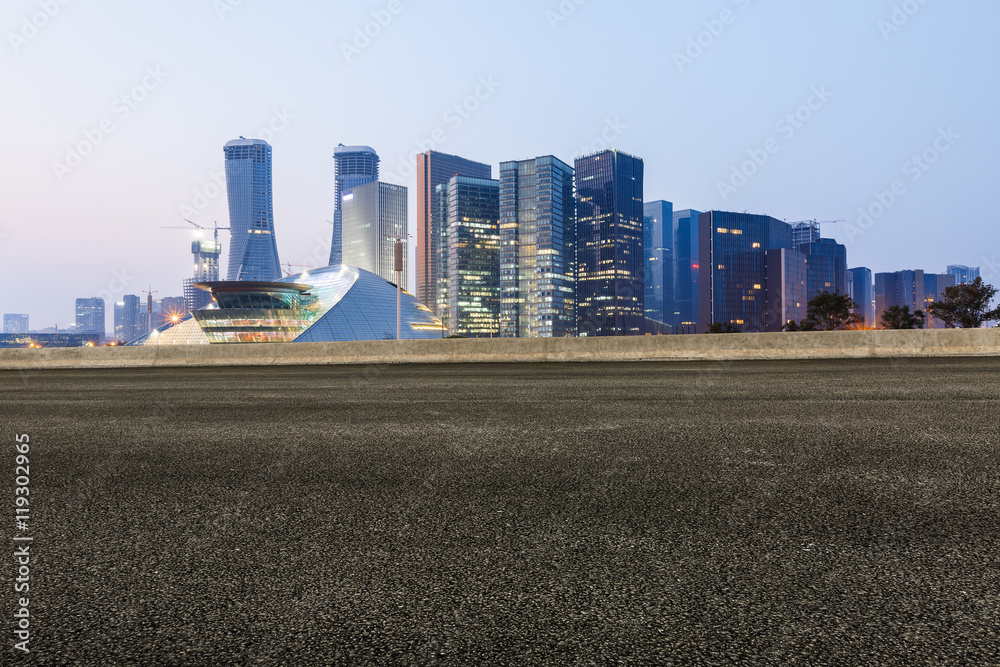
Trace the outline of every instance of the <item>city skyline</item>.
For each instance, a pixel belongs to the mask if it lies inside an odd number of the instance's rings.
[[[441,13],[431,5],[368,3],[335,8],[294,1],[279,8],[242,3],[182,3],[125,10],[106,2],[63,6],[41,26],[28,29],[39,4],[18,0],[6,25],[5,80],[21,102],[3,111],[13,134],[3,169],[7,207],[0,221],[0,311],[31,314],[33,328],[70,325],[75,299],[108,293],[108,305],[149,286],[161,294],[181,294],[180,280],[190,276],[189,240],[159,229],[188,218],[206,227],[228,221],[219,146],[238,135],[267,139],[276,152],[274,188],[278,249],[283,259],[300,265],[329,256],[334,199],[332,150],[339,144],[369,144],[382,156],[383,180],[416,189],[416,152],[434,149],[491,165],[550,154],[566,162],[605,146],[634,154],[646,163],[645,199],[672,201],[676,209],[747,211],[786,220],[848,220],[823,232],[847,246],[851,264],[882,272],[916,268],[941,273],[949,263],[979,266],[989,282],[998,250],[989,239],[988,193],[978,182],[990,168],[999,132],[988,116],[999,94],[979,77],[1000,60],[987,30],[1000,16],[1000,9],[961,1],[946,7],[928,4],[894,21],[893,2],[845,2],[833,7],[803,7],[790,3],[721,2],[716,7],[511,2],[502,7],[444,12],[452,41],[425,41],[427,31],[440,30]],[[595,71],[617,71],[608,95],[586,109],[565,92],[583,86]],[[605,33],[631,34],[629,60],[646,67],[621,69],[626,57],[588,52],[584,46]],[[503,44],[513,33],[537,46],[534,57],[505,57]],[[11,287],[25,276],[42,273],[41,304]],[[264,32],[275,38],[236,59],[232,51],[249,35]],[[536,71],[539,56],[557,61],[557,81]],[[333,104],[350,88],[361,104]],[[410,196],[410,234],[415,233],[416,201]]]

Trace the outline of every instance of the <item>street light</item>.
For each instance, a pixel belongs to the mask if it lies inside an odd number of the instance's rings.
[[[385,238],[394,240],[394,269],[396,273],[397,299],[397,336],[396,341],[401,340],[401,284],[403,268],[404,248],[404,238],[411,236],[408,233],[405,237],[386,235]]]

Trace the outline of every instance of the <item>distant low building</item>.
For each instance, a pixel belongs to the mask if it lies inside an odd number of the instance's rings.
[[[25,314],[4,314],[3,319],[3,333],[8,334],[21,334],[28,333],[29,329],[29,315]]]

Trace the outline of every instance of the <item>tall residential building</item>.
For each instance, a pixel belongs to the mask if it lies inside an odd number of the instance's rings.
[[[643,244],[645,269],[644,274],[644,302],[645,316],[650,319],[673,325],[675,309],[674,304],[673,203],[660,200],[644,204]]]
[[[3,319],[3,332],[6,334],[25,334],[29,332],[29,316],[26,314],[4,314]]]
[[[500,303],[500,272],[499,181],[455,176],[446,185],[438,186],[436,193],[439,205],[437,219],[443,222],[445,233],[441,241],[443,261],[439,271],[446,288],[441,290],[437,306],[450,335],[460,335],[470,337],[499,336]]]
[[[464,158],[435,151],[428,151],[417,155],[417,234],[416,257],[416,295],[419,301],[436,311],[440,293],[445,287],[440,271],[444,258],[441,240],[445,232],[435,202],[435,194],[439,186],[447,184],[454,176],[461,176],[488,180],[492,178],[492,166]]]
[[[228,281],[270,281],[281,278],[280,266],[274,232],[272,188],[272,148],[267,142],[259,139],[241,139],[227,143],[224,147],[231,237],[231,246],[229,254]]]
[[[949,265],[946,270],[947,274],[956,276],[956,284],[970,284],[974,282],[976,278],[980,277],[980,267],[971,267],[960,265]]]
[[[847,295],[849,291],[847,268],[847,251],[846,247],[832,239],[820,239],[793,247],[797,250],[808,257],[809,271],[809,280],[807,302],[824,291],[837,294]]]
[[[575,205],[572,167],[551,155],[528,160],[503,162],[500,167],[500,225],[501,337],[572,337],[576,331],[575,298]]]
[[[875,318],[875,296],[872,270],[866,267],[856,267],[848,270],[849,296],[859,306],[853,312],[857,315],[864,316],[865,327],[874,327],[878,324]]]
[[[77,329],[76,333],[87,334],[95,334],[103,338],[105,334],[105,302],[103,298],[97,297],[92,298],[80,298],[76,299],[76,304],[75,321]]]
[[[125,339],[124,326],[124,302],[117,302],[114,304],[113,327],[113,336],[115,340],[122,341]]]
[[[783,285],[768,284],[768,250],[784,249],[792,251],[792,227],[788,224],[766,215],[712,211],[699,216],[699,244],[701,273],[699,331],[704,331],[713,323],[731,324],[743,332],[763,332],[782,324],[784,308],[769,312],[767,303],[775,301],[767,296],[785,289]],[[798,270],[789,270],[774,275],[783,275],[797,281]],[[783,257],[789,261],[798,261],[793,257]]]
[[[695,333],[699,317],[699,282],[700,270],[698,222],[701,211],[687,209],[679,211],[674,211],[673,218],[674,259],[673,278],[674,291],[673,302],[674,307],[673,320],[666,323],[673,325],[675,333]]]
[[[380,160],[375,150],[367,146],[345,146],[341,144],[334,149],[335,187],[335,207],[333,225],[333,232],[329,265],[337,265],[342,263],[343,224],[342,209],[342,198],[345,193],[358,186],[378,181]]]
[[[643,177],[644,165],[642,159],[614,150],[609,150],[576,159],[575,164],[577,199],[577,327],[579,336],[610,336],[641,335],[646,331],[645,305],[643,226]]]
[[[407,243],[407,187],[376,181],[353,188],[342,195],[343,239],[343,250],[342,263],[371,272],[394,284],[398,281],[395,272],[395,244],[397,238],[402,239],[404,245],[402,278],[400,288],[407,290],[407,254],[405,250]]]

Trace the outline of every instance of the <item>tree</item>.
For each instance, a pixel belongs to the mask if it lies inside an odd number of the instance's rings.
[[[925,313],[921,310],[917,310],[911,313],[908,305],[901,306],[893,306],[887,309],[883,314],[881,320],[882,329],[894,329],[898,330],[909,329],[920,329],[924,328],[925,322]]]
[[[851,312],[859,307],[848,295],[823,291],[811,299],[807,305],[807,317],[798,323],[791,321],[783,327],[783,331],[826,331],[843,330],[853,326],[857,326],[864,323],[864,317]]]
[[[1000,319],[1000,308],[988,309],[997,291],[993,286],[983,282],[982,277],[977,277],[973,283],[946,287],[944,298],[940,301],[934,301],[928,308],[929,313],[943,322],[947,328],[979,328],[985,321]]]
[[[708,333],[716,334],[741,333],[740,329],[731,323],[725,323],[718,322],[708,325]]]

